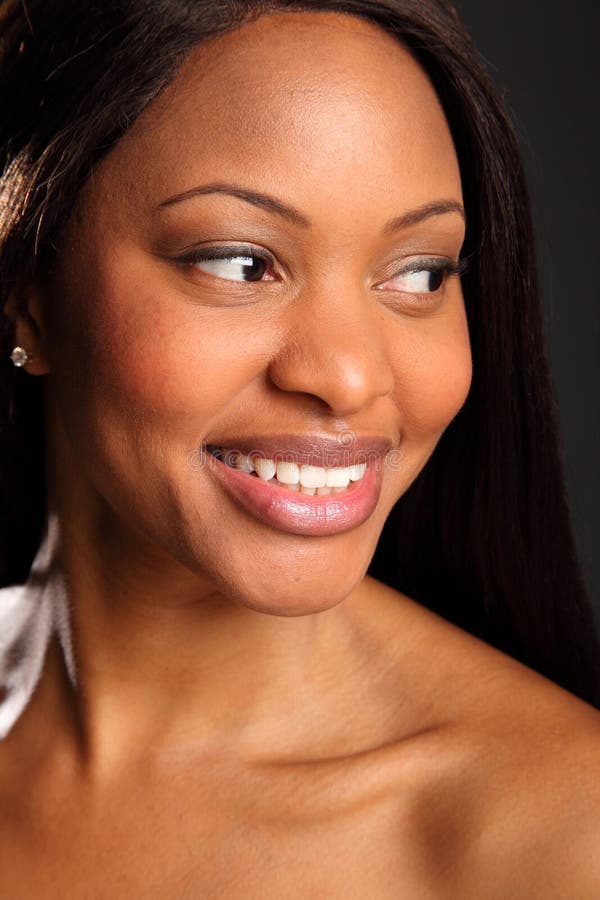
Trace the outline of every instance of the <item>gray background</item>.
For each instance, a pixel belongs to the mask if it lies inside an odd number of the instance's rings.
[[[576,535],[597,621],[600,627],[600,477],[600,405],[597,398],[600,375],[600,145],[598,118],[600,111],[600,0],[500,0],[456,0],[455,5],[487,62],[496,83],[502,87],[520,133],[534,207],[546,318],[546,330],[562,426],[563,450]]]

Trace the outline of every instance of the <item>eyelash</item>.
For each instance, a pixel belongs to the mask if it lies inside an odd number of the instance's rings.
[[[463,259],[456,262],[450,259],[430,258],[422,258],[413,261],[403,268],[391,274],[387,280],[379,284],[386,284],[396,278],[421,273],[439,273],[443,275],[442,283],[435,290],[422,292],[416,291],[406,291],[398,290],[397,292],[419,297],[433,296],[439,294],[445,283],[449,277],[462,275],[468,267],[467,260]],[[393,289],[377,286],[375,287],[383,291],[387,290],[393,293]]]
[[[417,259],[405,267],[391,274],[387,280],[379,284],[384,284],[398,277],[424,272],[442,273],[444,277],[442,283],[434,291],[417,292],[397,291],[414,296],[424,297],[437,295],[449,277],[462,275],[468,269],[468,262],[465,258],[456,262],[450,259],[430,258]],[[249,246],[223,246],[219,247],[198,248],[178,258],[179,262],[184,265],[190,265],[217,260],[251,259],[260,261],[272,269],[276,266],[273,256],[263,251],[259,252]],[[247,281],[243,279],[234,279],[222,278],[224,282],[240,285],[262,282],[262,277],[254,281]],[[381,290],[393,291],[393,289],[379,288]]]
[[[223,246],[219,247],[198,248],[179,258],[179,261],[185,265],[192,265],[204,262],[216,260],[224,260],[240,258],[249,258],[259,260],[269,267],[274,268],[276,264],[275,259],[264,251],[259,252],[247,246]],[[242,284],[253,283],[240,280],[228,279],[223,279],[224,281],[232,283]]]

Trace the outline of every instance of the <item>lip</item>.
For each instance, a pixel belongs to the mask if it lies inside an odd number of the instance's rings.
[[[379,461],[392,447],[391,439],[380,436],[368,436],[358,437],[352,432],[346,431],[335,437],[324,435],[302,435],[284,434],[264,436],[247,436],[243,439],[221,442],[217,440],[208,442],[204,446],[220,447],[227,450],[236,450],[252,458],[253,455],[276,461],[291,461],[296,463],[324,467],[343,467]]]
[[[204,456],[208,468],[227,493],[255,518],[283,532],[308,536],[330,535],[347,531],[364,523],[375,509],[380,498],[383,468],[380,454],[367,461],[367,469],[360,480],[351,483],[344,493],[322,496],[301,494],[263,480],[255,475],[232,467],[206,452]]]

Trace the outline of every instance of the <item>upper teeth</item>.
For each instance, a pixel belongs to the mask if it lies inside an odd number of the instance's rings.
[[[368,464],[363,463],[345,467],[322,467],[305,464],[299,465],[290,461],[278,461],[257,457],[252,460],[245,454],[222,449],[221,453],[230,463],[247,472],[255,471],[261,479],[268,481],[275,477],[281,483],[290,485],[299,484],[303,487],[311,488],[330,487],[346,487],[350,481],[359,481],[365,473]]]

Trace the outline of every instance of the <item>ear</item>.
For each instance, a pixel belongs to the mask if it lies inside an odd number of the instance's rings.
[[[37,285],[31,284],[10,294],[4,309],[5,313],[14,324],[14,344],[25,349],[31,354],[32,358],[24,367],[30,375],[44,375],[50,373],[50,367],[48,362],[44,318],[44,306],[42,294]]]

